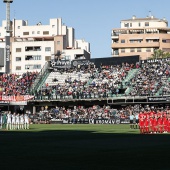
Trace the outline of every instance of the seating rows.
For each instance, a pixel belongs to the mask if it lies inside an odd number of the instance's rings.
[[[18,74],[4,74],[0,76],[0,95],[10,96],[17,95],[27,95],[29,94],[29,90],[32,84],[32,83],[36,78],[38,74],[38,72],[27,72],[20,75]]]
[[[98,68],[94,67],[92,68],[72,69],[63,71],[59,70],[55,72],[51,72],[47,78],[45,82],[35,93],[35,99],[77,99],[100,98],[115,97],[120,96],[149,96],[170,95],[170,62],[167,58],[167,60],[156,60],[152,62],[137,63],[136,65],[127,63],[122,63],[122,65],[118,65],[102,66]],[[36,80],[38,73],[36,72],[28,72],[21,75],[13,74],[4,74],[0,76],[0,95],[22,95],[29,94],[29,89],[34,81]]]

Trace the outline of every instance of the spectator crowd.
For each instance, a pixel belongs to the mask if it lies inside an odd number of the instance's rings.
[[[52,100],[75,99],[86,99],[115,97],[128,96],[149,96],[170,95],[170,63],[169,59],[165,59],[161,60],[146,61],[142,63],[132,64],[127,63],[123,63],[120,65],[115,65],[105,66],[101,65],[99,68],[93,67],[71,68],[63,71],[59,70],[53,73],[53,75],[58,75],[51,80],[47,78],[46,82],[31,95],[34,95],[36,100],[46,99],[49,100],[54,99]],[[30,94],[30,88],[37,77],[38,73],[36,72],[26,72],[21,75],[13,74],[4,74],[0,76],[0,95],[12,96],[13,95],[26,95]]]
[[[0,95],[9,96],[25,95],[29,95],[29,90],[33,82],[36,78],[38,74],[38,72],[26,72],[21,75],[17,74],[6,74],[0,75]]]
[[[122,65],[101,66],[100,68],[84,68],[79,70],[75,69],[70,71],[71,70],[66,71],[70,73],[69,74],[65,79],[64,75],[61,79],[64,79],[65,81],[61,83],[59,83],[57,77],[52,80],[53,81],[55,80],[55,84],[54,81],[51,86],[50,80],[47,77],[46,83],[35,93],[36,99],[45,99],[43,98],[50,99],[76,99],[101,98],[105,98],[115,96],[120,96],[124,93],[120,90],[124,88],[122,82],[125,81],[129,71],[136,67],[135,66],[134,64],[123,63]],[[87,79],[81,79],[81,75],[86,74],[89,73],[88,77],[85,78]],[[78,74],[77,78],[75,78],[75,74]],[[64,73],[59,71],[61,75]]]
[[[130,64],[126,63],[122,63],[122,65],[118,65],[102,66],[99,68],[94,67],[90,68],[77,69],[77,68],[69,70],[63,72],[59,71],[55,74],[61,74],[60,79],[65,80],[61,83],[56,76],[53,80],[47,79],[46,83],[38,90],[37,90],[35,95],[37,99],[60,99],[58,100],[67,99],[80,99],[103,98],[113,97],[130,96],[149,96],[170,95],[170,63],[169,59],[163,59],[165,60],[160,60],[146,61],[143,63]],[[89,73],[85,79],[81,79],[81,75],[85,75],[85,74]],[[67,77],[62,77],[63,73],[69,73]],[[56,81],[52,83],[49,81]],[[75,77],[75,75],[76,74],[79,76]]]
[[[163,106],[144,105],[138,104],[134,104],[136,105],[130,105],[122,107],[121,106],[117,108],[105,105],[104,106],[96,105],[91,106],[87,107],[83,106],[75,106],[71,108],[67,107],[57,107],[49,109],[44,109],[44,108],[39,111],[35,113],[30,113],[32,112],[26,113],[30,116],[31,123],[44,124],[48,124],[53,122],[54,121],[59,121],[70,120],[69,123],[74,123],[79,122],[79,120],[87,119],[89,123],[91,122],[95,122],[90,120],[119,120],[120,124],[122,120],[124,124],[125,123],[130,123],[130,128],[134,128],[135,127],[131,125],[136,125],[136,118],[140,116],[138,115],[142,112],[154,111],[155,113],[162,112],[166,114],[170,114],[170,110],[169,106],[161,107]],[[133,117],[132,119],[131,121],[131,117]]]

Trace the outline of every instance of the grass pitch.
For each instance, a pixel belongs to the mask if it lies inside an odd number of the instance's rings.
[[[170,144],[170,135],[168,134],[140,135],[138,129],[133,130],[129,129],[129,125],[98,125],[100,124],[92,125],[66,125],[60,124],[62,125],[30,125],[30,130],[10,131],[0,131],[0,166],[2,170],[7,169],[28,169],[32,170],[33,169],[62,170],[70,170],[74,169],[81,170],[108,170],[112,169],[133,170],[144,170],[148,169],[169,170],[170,168],[169,162]]]

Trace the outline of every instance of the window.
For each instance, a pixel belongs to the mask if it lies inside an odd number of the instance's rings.
[[[162,42],[165,43],[170,43],[170,39],[162,39]]]
[[[140,43],[144,40],[140,39],[132,39],[131,38],[130,43]]]
[[[25,56],[25,60],[41,60],[41,55],[27,55],[29,56]]]
[[[112,55],[119,55],[119,50],[117,49],[113,49]]]
[[[57,45],[60,45],[60,41],[57,41]]]
[[[163,48],[162,50],[166,52],[170,52],[170,48]]]
[[[137,48],[137,52],[141,52],[141,48]]]
[[[51,56],[45,56],[45,61],[50,61],[51,60]]]
[[[33,56],[25,56],[25,60],[33,60]]]
[[[135,52],[135,50],[136,49],[132,48],[131,47],[130,52]]]
[[[38,65],[33,65],[33,69],[41,69],[41,65],[40,64]]]
[[[124,23],[124,27],[129,27],[129,23]]]
[[[132,23],[130,23],[130,27],[132,27]]]
[[[29,46],[25,47],[25,51],[41,51],[41,46],[34,46],[28,47]]]
[[[21,66],[16,66],[16,70],[21,70]]]
[[[21,57],[16,57],[16,61],[21,61]]]
[[[140,21],[138,24],[139,28],[141,25]]]
[[[49,35],[49,31],[43,31],[43,35]]]
[[[32,34],[35,34],[35,31],[32,31]]]
[[[40,34],[40,31],[37,31],[37,34]]]
[[[52,25],[52,28],[55,28],[55,25]]]
[[[20,26],[18,26],[18,29],[20,29]]]
[[[151,52],[151,48],[146,48],[146,52]]]
[[[41,60],[41,55],[35,55],[34,57],[33,55],[33,60]]]
[[[146,41],[147,43],[152,42],[154,42],[150,39],[146,39]]]
[[[31,70],[33,69],[33,65],[25,65],[25,69],[28,70],[28,69]]]
[[[51,47],[45,47],[45,51],[51,51]]]
[[[21,48],[16,48],[16,52],[21,52]]]
[[[121,53],[125,53],[125,49],[121,49]]]
[[[29,32],[23,32],[23,35],[29,35]]]
[[[145,26],[149,26],[149,22],[145,22]]]
[[[122,38],[121,43],[125,43],[125,40],[123,39]]]
[[[159,39],[153,39],[153,42],[159,42]]]
[[[1,32],[0,35],[1,37]]]

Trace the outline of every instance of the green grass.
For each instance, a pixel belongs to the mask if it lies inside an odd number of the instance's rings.
[[[30,130],[16,131],[0,131],[0,165],[1,169],[50,169],[66,169],[70,170],[74,169],[83,170],[93,170],[103,169],[101,170],[119,169],[132,170],[139,169],[143,170],[147,169],[152,170],[152,169],[169,170],[170,135],[166,134],[159,135],[140,135],[137,129],[133,130],[129,129],[129,125],[99,125],[31,125]]]

